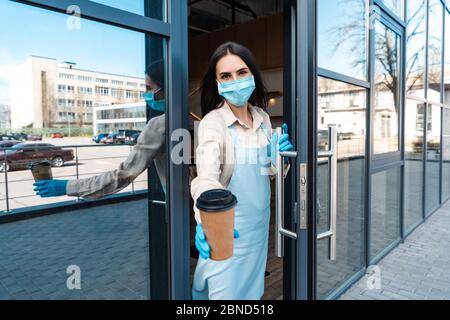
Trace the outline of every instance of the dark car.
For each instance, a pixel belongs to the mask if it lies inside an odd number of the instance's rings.
[[[25,144],[21,143],[13,146],[12,149],[6,151],[6,167],[5,164],[5,153],[0,154],[0,171],[15,169],[27,169],[31,163],[46,160],[51,161],[53,167],[62,167],[65,162],[74,160],[74,154],[73,150],[65,150],[60,147],[55,146],[51,144],[41,143]]]
[[[7,141],[0,141],[0,149],[3,148],[10,148],[17,144],[21,143],[21,141],[13,140],[9,140]]]
[[[137,141],[141,133],[137,133],[133,134],[130,138],[128,142],[130,144],[137,144]]]
[[[108,134],[106,133],[101,133],[97,135],[92,138],[92,141],[98,144],[99,143],[100,143],[102,139],[108,136]]]
[[[119,133],[117,132],[116,132],[109,134],[107,137],[101,140],[101,143],[108,144],[114,144],[119,143],[117,138]]]
[[[126,143],[130,141],[132,136],[135,134],[142,132],[138,130],[134,130],[128,129],[126,130],[119,130],[117,137],[117,143]]]
[[[42,135],[38,134],[28,134],[27,136],[27,140],[30,141],[42,141]]]
[[[0,141],[15,141],[18,139],[15,139],[15,137],[11,135],[0,135]]]
[[[16,139],[14,140],[21,141],[27,141],[28,139],[28,135],[24,133],[16,133],[11,135]]]

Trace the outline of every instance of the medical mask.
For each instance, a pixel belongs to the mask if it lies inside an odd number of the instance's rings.
[[[154,110],[160,112],[165,112],[165,100],[155,100],[155,92],[146,92],[143,97],[149,107]]]
[[[244,107],[247,103],[254,91],[256,87],[255,83],[254,76],[250,76],[243,79],[222,83],[218,83],[218,88],[219,94],[232,104],[238,107]]]

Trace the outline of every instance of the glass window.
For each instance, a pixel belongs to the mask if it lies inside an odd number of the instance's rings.
[[[320,0],[318,2],[318,66],[339,73],[362,80],[367,80],[367,56],[368,30],[366,22],[366,12],[369,3],[365,0],[338,1]]]
[[[442,61],[443,39],[443,7],[440,0],[430,0],[429,5],[429,36],[428,55],[429,65],[428,79],[429,83],[428,90],[428,100],[440,103],[441,99]]]
[[[405,192],[404,207],[405,217],[404,219],[405,231],[409,230],[417,224],[422,218],[423,188],[423,164],[424,142],[424,126],[425,104],[415,100],[407,99],[405,111],[405,159],[404,180]]]
[[[374,75],[375,83],[374,97],[373,142],[374,154],[379,154],[397,151],[399,150],[399,97],[400,93],[399,86],[399,74],[400,38],[397,34],[377,20],[375,28],[375,71]]]
[[[450,106],[450,15],[446,10],[445,21],[445,54],[444,75],[444,103],[449,106]]]
[[[394,13],[401,19],[403,20],[404,18],[404,7],[405,5],[404,1],[406,0],[382,0],[383,4]]]
[[[388,170],[377,173],[372,175],[371,190],[371,213],[370,236],[371,240],[370,245],[370,257],[372,259],[378,255],[392,243],[400,238],[400,210],[401,188],[400,180],[401,178],[401,170],[399,166]]]
[[[89,0],[95,2],[113,7],[119,9],[131,12],[140,15],[144,15],[148,17],[160,20],[165,20],[165,0],[110,0]]]
[[[441,107],[432,105],[428,105],[427,110],[427,129],[426,127],[427,135],[426,137],[427,141],[427,154],[426,177],[426,213],[429,214],[440,205],[440,168],[441,146]]]
[[[338,236],[337,247],[337,260],[332,263],[328,260],[329,246],[327,240],[317,240],[317,251],[318,267],[317,288],[319,297],[323,298],[364,266],[364,246],[365,178],[367,89],[324,78],[319,78],[318,92],[318,150],[328,150],[328,126],[333,125],[337,126],[338,136],[337,152],[338,156],[337,199],[337,232]],[[328,164],[327,160],[319,160],[317,168],[317,193],[318,197],[317,206],[317,227],[318,233],[326,231],[329,225],[329,194],[328,185],[329,181]]]
[[[442,167],[442,200],[444,201],[450,197],[450,109],[443,108],[443,129],[442,152],[443,163]]]
[[[128,129],[143,129],[147,123],[145,105],[141,100],[122,101],[107,95],[109,85],[97,84],[96,79],[118,79],[124,84],[129,81],[147,85],[144,90],[159,90],[159,100],[165,99],[165,60],[166,44],[163,38],[105,24],[92,20],[82,19],[82,28],[74,30],[67,29],[67,15],[14,1],[0,1],[0,106],[5,100],[11,107],[11,120],[13,128],[26,128],[35,132],[60,132],[67,136],[77,137],[77,144],[93,144],[87,137],[92,136],[96,127],[91,123],[93,110],[87,110],[93,105],[112,105],[126,109],[131,104],[140,104],[143,117],[126,123],[121,119],[109,119],[103,126],[113,128],[122,126]],[[1,275],[11,281],[2,283],[0,296],[5,299],[15,298],[8,294],[20,287],[23,299],[43,299],[150,299],[149,281],[149,248],[158,244],[150,243],[148,215],[164,215],[165,209],[164,201],[165,179],[164,154],[161,150],[151,170],[144,170],[130,183],[116,189],[102,192],[132,193],[149,190],[158,194],[161,204],[149,204],[147,199],[101,207],[94,207],[72,214],[59,214],[30,220],[21,225],[2,224],[0,234]],[[89,178],[117,169],[133,150],[128,146],[107,146],[91,148],[77,147],[78,162],[68,156],[65,166],[52,168],[54,178],[73,180]],[[17,169],[8,174],[9,203],[12,210],[59,203],[77,199],[67,197],[39,198],[32,189],[33,177],[29,170]],[[95,85],[89,100],[77,90],[67,98],[57,90],[62,86],[70,86],[71,93],[76,88],[90,86],[86,79],[91,79],[103,96],[97,96]],[[81,290],[69,290],[66,284],[68,278],[67,267],[77,265],[81,270]],[[146,134],[160,136],[165,129],[165,113],[155,112],[151,129]],[[0,214],[16,214],[15,211],[5,213],[6,200],[0,199]],[[6,245],[10,238],[14,238],[14,247]],[[149,183],[148,172],[156,172]],[[26,272],[17,265],[24,266],[33,272]],[[116,1],[126,6],[130,1]],[[57,144],[71,144],[65,140]],[[71,151],[75,154],[75,148],[67,147]],[[77,101],[82,101],[79,109]],[[149,188],[150,183],[156,188]]]
[[[406,49],[406,92],[408,94],[424,98],[425,94],[424,88],[425,84],[426,44],[426,17],[427,11],[426,6],[427,0],[408,0],[407,13],[407,26]]]

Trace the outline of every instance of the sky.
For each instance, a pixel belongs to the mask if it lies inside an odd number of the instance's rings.
[[[77,68],[109,73],[137,77],[143,77],[145,68],[145,36],[141,33],[123,29],[83,19],[80,28],[72,30],[67,26],[67,20],[71,18],[70,16],[6,0],[0,0],[0,103],[8,103],[8,83],[9,75],[15,65],[23,63],[28,56],[33,55],[54,58],[60,61],[68,61],[77,63]],[[143,0],[98,0],[96,1],[139,14],[143,12]]]

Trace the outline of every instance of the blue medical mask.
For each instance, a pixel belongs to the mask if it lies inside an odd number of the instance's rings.
[[[244,107],[247,103],[254,91],[256,87],[255,83],[254,76],[250,76],[243,79],[222,83],[218,83],[218,88],[219,94],[232,104],[238,107]]]
[[[154,110],[160,112],[165,112],[165,100],[155,100],[155,92],[148,92],[144,93],[143,97],[149,107]]]

